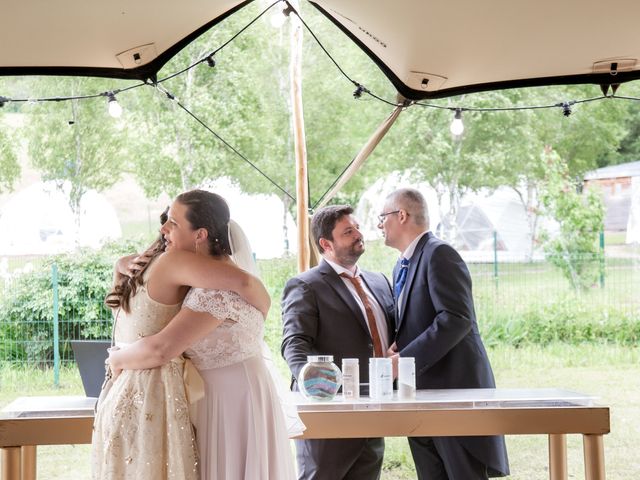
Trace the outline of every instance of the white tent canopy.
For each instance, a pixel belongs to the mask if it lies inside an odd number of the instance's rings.
[[[0,74],[11,75],[37,74],[76,75],[140,79],[153,78],[162,66],[190,42],[227,16],[251,1],[223,0],[190,0],[186,2],[176,2],[168,0],[138,0],[134,1],[116,0],[107,2],[79,0],[57,0],[53,2],[26,0],[2,0],[3,25],[0,34]]]
[[[606,3],[577,0],[524,2],[493,0],[490,4],[473,0],[450,2],[439,0],[310,0],[312,4],[339,27],[376,62],[402,95],[411,99],[443,97],[467,92],[534,85],[589,83],[608,85],[640,78],[640,31],[636,24],[640,11],[640,3],[633,0],[611,0]],[[84,0],[60,0],[53,2],[36,2],[32,0],[4,0],[2,6],[3,26],[0,30],[0,75],[43,74],[89,75],[120,78],[153,79],[162,66],[192,40],[253,0],[192,0],[185,2],[154,0],[91,2]]]

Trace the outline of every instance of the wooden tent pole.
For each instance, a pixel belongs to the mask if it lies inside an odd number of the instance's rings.
[[[320,208],[326,205],[355,174],[361,167],[366,160],[371,154],[396,120],[406,105],[404,97],[398,94],[397,100],[398,104],[386,119],[382,122],[371,136],[367,142],[358,153],[350,165],[341,176],[333,187],[324,197],[317,207]]]
[[[290,70],[291,97],[296,173],[297,222],[298,230],[298,272],[303,272],[309,269],[310,263],[309,220],[308,214],[309,202],[307,156],[302,99],[302,75],[301,71],[303,30],[301,20],[295,15],[289,15],[291,23],[291,47]],[[292,6],[299,12],[299,4],[297,0],[289,0]]]

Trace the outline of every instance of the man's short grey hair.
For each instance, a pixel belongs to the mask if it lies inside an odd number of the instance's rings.
[[[429,219],[427,202],[423,195],[416,189],[410,188],[401,188],[391,193],[387,198],[387,202],[391,203],[394,209],[403,209],[407,211],[410,217],[416,225],[429,228]]]

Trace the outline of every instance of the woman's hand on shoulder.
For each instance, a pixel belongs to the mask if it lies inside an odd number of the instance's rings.
[[[133,255],[123,256],[117,260],[114,268],[117,274],[130,277],[140,268],[136,268],[136,261],[139,257],[139,254],[131,254]]]

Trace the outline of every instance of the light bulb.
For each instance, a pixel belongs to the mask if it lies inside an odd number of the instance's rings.
[[[451,133],[455,136],[459,136],[463,133],[464,129],[464,125],[462,121],[462,109],[456,109],[455,113],[454,118],[450,125],[450,129]]]
[[[110,93],[108,96],[108,111],[110,116],[114,118],[119,118],[122,113],[122,107],[118,102],[114,94]]]
[[[280,11],[271,16],[270,18],[270,22],[273,28],[280,28],[284,25],[286,18],[284,14]]]

